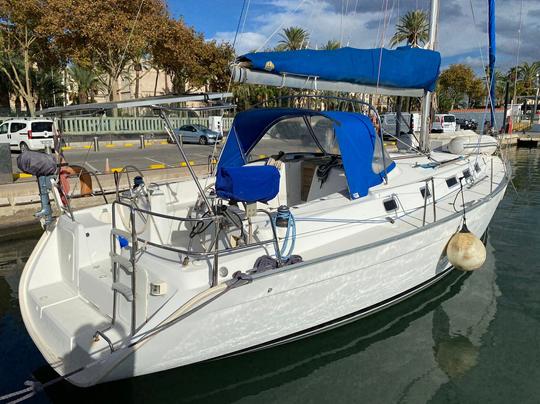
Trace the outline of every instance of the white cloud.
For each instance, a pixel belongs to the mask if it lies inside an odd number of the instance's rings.
[[[235,46],[237,54],[243,54],[257,49],[265,42],[266,36],[260,33],[254,32],[245,32],[238,35]],[[234,40],[235,32],[217,32],[212,39],[221,42],[228,42],[232,44]]]
[[[428,1],[386,0],[362,4],[366,0],[360,0],[355,13],[356,0],[347,0],[343,3],[336,0],[262,0],[252,6],[247,17],[246,32],[240,35],[237,41],[237,53],[243,53],[261,47],[264,43],[266,48],[275,46],[279,40],[279,33],[283,27],[300,26],[310,33],[310,47],[314,48],[323,44],[330,40],[342,40],[342,45],[363,48],[379,46],[383,43],[387,47],[399,17],[418,4],[422,8],[427,8]],[[476,23],[474,23],[468,0],[446,0],[441,5],[441,11],[437,46],[444,58],[460,58],[476,67],[481,66],[480,47],[485,60],[487,57],[487,6],[485,0],[473,0],[473,7]],[[499,60],[506,64],[515,59],[517,34],[519,23],[519,10],[520,0],[510,0],[503,2],[497,2],[497,35]],[[540,35],[540,28],[535,13],[540,13],[537,1],[524,1],[521,56],[525,60],[540,60],[540,50],[536,40]],[[232,41],[234,32],[217,32],[214,39]],[[341,4],[349,5],[347,14],[342,14]],[[387,10],[382,12],[381,5],[389,4]]]

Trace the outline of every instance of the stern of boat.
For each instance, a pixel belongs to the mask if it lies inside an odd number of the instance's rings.
[[[59,374],[64,376],[96,360],[110,354],[109,346],[103,338],[95,338],[96,330],[107,330],[107,337],[113,341],[124,339],[129,333],[123,321],[119,321],[111,328],[112,295],[110,277],[110,205],[78,212],[76,220],[72,220],[68,215],[62,215],[56,221],[53,227],[43,234],[26,264],[22,274],[19,286],[19,304],[24,323],[31,337],[47,361]],[[94,376],[87,373],[84,378],[76,377],[71,381],[81,386],[95,384]]]

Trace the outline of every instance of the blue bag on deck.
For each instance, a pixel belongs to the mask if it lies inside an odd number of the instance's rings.
[[[275,197],[279,191],[280,174],[278,169],[274,166],[241,166],[239,167],[220,167],[217,173],[216,184],[216,192],[218,197],[234,201],[250,203],[257,202],[267,202]]]

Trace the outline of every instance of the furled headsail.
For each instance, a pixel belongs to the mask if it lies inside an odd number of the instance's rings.
[[[425,91],[433,91],[439,74],[441,57],[438,52],[430,50],[405,46],[392,50],[382,48],[368,49],[358,49],[347,47],[334,50],[299,50],[295,51],[250,53],[239,57],[232,67],[233,78],[236,82],[317,90],[372,93],[387,95],[422,96]]]

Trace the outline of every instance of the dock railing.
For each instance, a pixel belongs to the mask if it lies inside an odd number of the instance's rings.
[[[95,135],[126,134],[137,134],[166,133],[161,117],[108,117],[94,116],[92,117],[66,117],[62,119],[65,135]],[[209,117],[169,117],[170,121],[175,128],[189,124],[198,124],[209,127]],[[233,119],[232,117],[224,117],[222,121],[224,132],[230,129]],[[0,117],[0,122],[17,118],[11,117]]]

